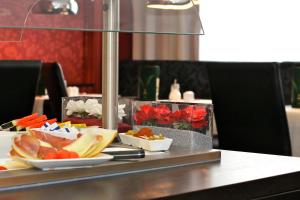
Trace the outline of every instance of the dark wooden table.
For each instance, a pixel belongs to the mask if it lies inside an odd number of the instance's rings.
[[[204,164],[197,164],[153,171],[127,174],[122,174],[94,179],[57,184],[42,186],[37,185],[31,188],[19,189],[0,193],[0,199],[12,200],[16,199],[53,200],[73,200],[114,199],[153,199],[157,198],[176,199],[267,199],[300,199],[300,158],[249,153],[229,151],[222,151],[222,158],[221,162],[208,163]]]

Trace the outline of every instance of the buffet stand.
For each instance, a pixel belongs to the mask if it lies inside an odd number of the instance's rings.
[[[299,199],[300,171],[300,159],[292,157],[208,149],[202,150],[196,148],[173,145],[166,153],[148,155],[144,158],[125,160],[112,160],[97,166],[67,169],[55,169],[44,171],[35,168],[19,170],[0,171],[0,199],[70,199],[74,200],[89,199],[228,199]],[[179,1],[180,5],[172,5],[171,8],[188,4],[190,7],[180,10],[163,10],[155,11],[147,6],[152,0],[54,0],[2,0],[1,7],[0,28],[10,28],[19,30],[19,35],[12,39],[9,34],[6,41],[22,41],[23,32],[27,29],[48,29],[82,31],[100,31],[106,33],[103,37],[105,41],[103,58],[104,62],[103,89],[104,124],[105,128],[116,128],[117,111],[118,79],[118,32],[128,32],[160,34],[185,34],[198,35],[202,33],[198,7],[198,0],[187,0],[169,1],[175,3]],[[191,25],[184,28],[168,22],[168,18],[182,15],[190,19],[185,22]],[[147,21],[154,26],[143,26]],[[153,2],[169,2],[167,1],[153,0]],[[44,3],[53,7],[42,7]],[[122,9],[127,10],[127,13],[122,13]],[[133,17],[128,10],[135,14]]]
[[[39,183],[20,187],[11,187],[10,190],[2,190],[0,194],[0,199],[12,199],[51,200],[55,199],[60,200],[70,199],[75,200],[90,199],[88,200],[99,199],[123,200],[140,199],[203,199],[212,200],[219,199],[230,200],[253,199],[299,199],[300,171],[300,159],[295,157],[270,155],[244,152],[226,151],[222,150],[222,158],[221,163],[215,162],[187,165],[183,167],[176,167],[165,169],[126,174],[118,173],[106,176],[99,177],[95,176],[86,177],[82,182],[71,178],[66,181],[49,182],[49,185]],[[101,171],[97,168],[83,170],[77,170],[78,173],[87,173],[84,171]],[[66,174],[71,173],[71,171],[64,170]]]
[[[131,0],[49,0],[6,0],[1,3],[1,7],[7,11],[5,15],[1,16],[0,23],[0,28],[6,28],[19,30],[19,37],[15,37],[15,41],[22,42],[23,33],[28,29],[62,30],[81,31],[90,31],[103,32],[103,63],[102,84],[103,112],[102,119],[104,128],[112,129],[116,129],[117,124],[118,102],[118,32],[162,34],[203,35],[203,31],[199,15],[199,2],[195,0],[171,1],[171,8],[165,9],[156,9],[150,7],[151,1]],[[169,151],[161,154],[148,155],[144,158],[135,160],[117,161],[110,161],[97,166],[75,169],[54,170],[44,171],[32,169],[5,171],[0,174],[0,186],[2,191],[66,182],[90,179],[155,170],[159,170],[202,163],[220,161],[221,156],[221,152],[217,150],[208,149],[204,151],[196,148],[172,146]],[[173,17],[182,18],[192,25],[182,27],[167,22]],[[169,6],[166,0],[161,6]],[[144,26],[147,22],[149,26]]]
[[[172,148],[170,151],[162,154],[146,156],[145,158],[125,160],[113,160],[102,164],[98,166],[78,168],[62,169],[56,170],[56,169],[44,171],[33,168],[31,169],[16,170],[1,172],[0,177],[0,191],[12,190],[45,185],[49,185],[53,184],[94,179],[119,175],[123,175],[135,173],[140,173],[150,171],[161,170],[171,168],[175,168],[190,165],[211,162],[218,162],[221,155],[220,151],[216,150],[211,150],[208,154],[198,150],[178,148]]]

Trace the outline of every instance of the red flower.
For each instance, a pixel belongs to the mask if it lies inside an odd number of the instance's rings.
[[[171,124],[173,122],[172,113],[168,106],[165,105],[165,104],[161,104],[163,105],[160,105],[155,108],[154,107],[155,119],[157,119],[157,123],[160,124]]]
[[[205,120],[203,121],[193,122],[191,123],[192,127],[198,129],[196,128],[201,128],[207,126],[208,124],[209,123]]]
[[[192,117],[191,121],[200,121],[204,120],[206,115],[207,115],[206,109],[202,107],[198,107],[198,108],[195,107],[193,114],[192,112]]]
[[[172,113],[172,117],[174,121],[177,121],[182,119],[182,111],[180,110],[178,110]]]
[[[154,113],[154,108],[150,105],[145,104],[145,105],[140,106],[140,111],[146,114],[147,116],[152,117]]]
[[[170,109],[166,104],[161,104],[156,107],[150,105],[141,105],[139,110],[134,114],[133,118],[137,125],[151,125],[155,124],[166,125],[176,122],[184,124],[183,129],[197,128],[201,128],[207,126],[208,122],[206,118],[207,114],[206,108],[203,106],[196,106],[192,105],[180,110],[173,112]]]
[[[134,116],[133,117],[133,118],[137,125],[141,125],[143,122],[144,121],[146,120],[146,117],[144,113],[140,111],[138,112],[136,112]]]
[[[170,114],[171,112],[171,111],[168,106],[167,106],[163,104],[161,105],[160,105],[155,108],[154,107],[155,118],[158,119],[164,116],[166,116]]]
[[[145,121],[149,120],[154,119],[154,108],[152,106],[145,104],[147,105],[144,105],[140,106],[140,111],[136,112],[134,116],[133,117],[137,124],[138,125],[140,125]]]
[[[205,118],[207,114],[206,108],[204,107],[188,106],[182,110],[182,118],[191,124],[193,128],[201,128],[208,125],[208,123]]]

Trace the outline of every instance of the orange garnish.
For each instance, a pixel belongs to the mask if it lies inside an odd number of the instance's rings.
[[[149,128],[142,128],[135,134],[133,135],[136,137],[146,136],[149,137],[154,135],[151,129]]]

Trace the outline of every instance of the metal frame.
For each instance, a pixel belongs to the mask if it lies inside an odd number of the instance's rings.
[[[119,71],[119,35],[118,31],[120,26],[119,22],[120,12],[120,4],[119,0],[103,0],[103,24],[104,30],[110,30],[107,32],[103,32],[102,37],[103,44],[102,47],[102,124],[103,128],[116,130],[118,121],[118,83],[119,79],[118,75]]]

